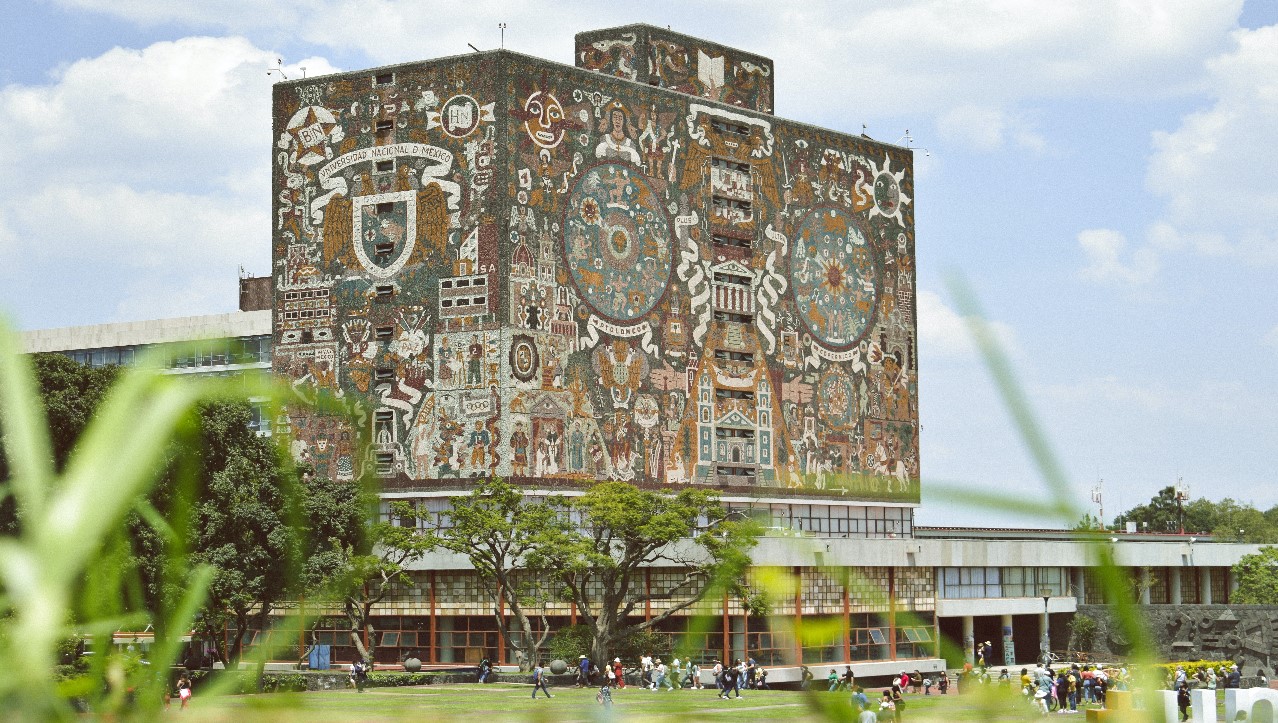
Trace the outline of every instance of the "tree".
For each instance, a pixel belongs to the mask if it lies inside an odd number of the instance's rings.
[[[1249,604],[1278,605],[1278,548],[1266,545],[1257,553],[1244,556],[1232,569],[1233,574],[1238,583],[1238,589],[1230,594],[1230,603]]]
[[[1215,525],[1211,528],[1214,536],[1224,541],[1264,544],[1278,543],[1278,529],[1264,513],[1249,504],[1240,504],[1231,499],[1225,499],[1216,505]]]
[[[749,551],[755,542],[757,527],[751,520],[730,518],[714,492],[687,488],[673,495],[643,490],[622,482],[603,482],[574,499],[550,498],[548,502],[579,518],[579,524],[564,530],[552,544],[539,546],[533,553],[536,565],[552,570],[592,634],[592,653],[595,660],[608,660],[618,641],[652,628],[675,614],[696,604],[718,584],[723,591],[740,582],[750,563]],[[649,588],[644,583],[644,573],[656,565],[681,573],[678,579]],[[663,600],[669,604],[645,620],[632,621],[631,616],[644,602]]]
[[[253,412],[247,402],[218,400],[199,405],[197,430],[172,446],[167,472],[145,503],[169,524],[169,531],[157,531],[156,522],[136,513],[132,519],[133,564],[138,567],[152,610],[164,599],[175,600],[186,583],[184,571],[192,563],[207,563],[216,570],[199,617],[201,633],[214,642],[219,659],[226,665],[238,665],[251,623],[265,631],[275,605],[299,592],[299,560],[302,530],[298,524],[296,471],[271,438],[260,437],[248,426]],[[235,624],[227,646],[222,641],[227,622]]]
[[[40,397],[48,422],[51,450],[56,472],[62,470],[76,442],[109,389],[119,375],[119,368],[115,366],[92,368],[79,363],[64,355],[56,353],[40,353],[30,355]],[[6,495],[0,503],[0,534],[15,535],[19,529],[18,514],[11,496]],[[10,476],[8,459],[0,453],[0,479],[7,480]]]
[[[480,482],[469,495],[453,497],[448,515],[449,526],[430,537],[432,545],[467,557],[478,575],[489,597],[503,642],[514,650],[521,670],[530,670],[551,632],[545,612],[545,603],[554,595],[544,583],[546,570],[533,563],[545,563],[546,557],[532,553],[540,546],[553,545],[568,532],[558,506],[527,502],[520,490],[498,479]],[[538,632],[532,624],[531,609],[541,608],[541,628]],[[503,621],[502,606],[507,610],[509,625]]]
[[[432,540],[417,530],[415,510],[407,502],[391,502],[387,520],[369,519],[376,514],[376,496],[365,491],[355,483],[328,482],[309,509],[326,508],[330,516],[319,521],[331,534],[326,544],[316,548],[307,556],[305,576],[313,590],[338,599],[347,620],[350,640],[362,659],[373,661],[377,645],[377,632],[372,623],[372,611],[397,585],[410,586],[414,584],[408,569],[409,564],[421,558],[431,548]],[[395,524],[395,519],[414,521],[410,527]],[[358,513],[361,524],[357,526],[350,524]]]
[[[221,403],[210,404],[201,409],[201,421],[209,465],[216,468],[204,481],[193,516],[194,560],[213,565],[216,571],[204,609],[206,626],[228,618],[236,624],[228,651],[221,651],[224,662],[234,665],[240,660],[250,622],[255,619],[259,630],[267,630],[274,605],[297,592],[300,543],[294,504],[297,488],[293,465],[282,460],[274,444],[267,438],[258,437],[249,426],[251,411],[247,403]]]

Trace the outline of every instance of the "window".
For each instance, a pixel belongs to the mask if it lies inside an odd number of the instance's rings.
[[[374,249],[375,255],[384,256],[391,254],[394,250],[394,243],[387,242],[377,244]]]
[[[453,280],[445,280],[441,282],[441,288],[445,289],[449,289],[453,288]]]
[[[394,213],[394,202],[381,202],[376,204],[376,213],[380,215],[381,214]]]
[[[731,439],[735,438],[746,439],[754,439],[755,435],[755,431],[751,429],[745,429],[718,427],[716,430],[716,437],[720,439]]]
[[[388,367],[378,367],[375,372],[375,380],[378,382],[389,382],[394,380],[394,373],[392,369]]]
[[[466,297],[456,299],[456,306],[470,306],[470,299]]]
[[[749,164],[738,162],[734,160],[721,158],[712,158],[712,167],[734,170],[741,172],[749,172],[750,168]]]
[[[383,301],[391,299],[394,295],[394,287],[391,285],[383,284],[375,287],[375,291],[377,299]]]
[[[486,304],[486,297],[472,297],[471,301],[472,305],[481,306]]]
[[[734,389],[716,388],[715,395],[717,399],[730,399],[753,400],[755,395],[753,390],[740,390]]]
[[[755,319],[753,314],[730,312],[718,310],[713,312],[713,319],[718,321],[747,324],[753,324]]]
[[[747,276],[716,271],[714,274],[714,281],[718,283],[747,286],[751,286],[751,279]]]
[[[391,453],[379,453],[375,455],[375,460],[377,468],[378,475],[388,475],[392,473],[394,465],[394,455]]]
[[[718,118],[711,119],[711,126],[713,130],[723,133],[728,133],[745,136],[749,135],[750,131],[747,125]]]
[[[712,237],[712,244],[717,247],[727,247],[747,249],[752,249],[752,239],[734,237],[715,234]]]
[[[486,286],[486,277],[478,277],[472,280],[472,284],[475,286]]]
[[[455,284],[456,288],[464,288],[470,286],[470,279],[458,279]]]
[[[377,86],[389,85],[394,83],[394,72],[390,73],[381,73],[374,76],[374,85]]]
[[[376,133],[385,133],[393,130],[393,121],[389,120],[378,121],[376,125]]]
[[[376,162],[375,166],[376,172],[390,172],[394,170],[395,166],[395,160],[384,160]]]
[[[375,331],[375,338],[379,341],[387,341],[393,339],[394,327],[389,325],[377,327]]]
[[[443,299],[441,302],[441,306],[444,308],[451,308],[453,305],[453,299]]]

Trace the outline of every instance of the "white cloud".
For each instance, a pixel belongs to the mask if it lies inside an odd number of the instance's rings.
[[[944,110],[969,103],[999,107],[1022,100],[1099,93],[1112,97],[1163,96],[1197,86],[1202,58],[1220,49],[1225,34],[1235,26],[1243,0],[1084,0],[1054,4],[1009,2],[1005,0],[880,0],[851,7],[835,2],[778,5],[770,0],[746,0],[732,4],[730,14],[720,2],[653,2],[638,11],[630,6],[532,0],[517,5],[489,0],[424,11],[416,0],[317,0],[302,7],[242,0],[177,3],[166,0],[59,0],[62,5],[101,12],[145,24],[178,23],[197,28],[301,39],[334,48],[360,50],[377,62],[399,62],[467,52],[467,41],[484,48],[497,45],[497,22],[507,22],[507,48],[567,62],[574,32],[644,21],[755,51],[777,59],[778,107],[790,116],[821,119],[834,114],[829,98],[855,98],[892,113]],[[839,117],[846,117],[846,103],[837,103]]]
[[[261,270],[269,268],[268,156],[271,80],[265,72],[277,55],[240,38],[191,37],[138,49],[117,49],[64,66],[47,84],[3,86],[0,93],[0,189],[0,259],[7,260],[7,272],[32,278],[61,276],[69,267],[96,268],[124,280],[139,272],[156,283],[144,306],[119,307],[115,313],[137,312],[150,317],[168,306],[157,295],[188,298],[212,277],[233,280],[239,263]],[[315,73],[334,70],[321,58],[299,61]],[[234,306],[233,288],[216,305],[191,307],[210,311]],[[109,303],[95,308],[97,315],[114,313]],[[166,283],[165,276],[186,277],[184,282]]]
[[[1023,119],[996,107],[966,104],[950,109],[939,116],[936,123],[938,133],[943,140],[955,141],[980,151],[991,151],[999,149],[1009,140],[1021,148],[1039,153],[1046,147],[1046,140]]]
[[[927,358],[958,359],[975,359],[977,355],[968,319],[947,304],[938,293],[922,290],[917,297],[919,348]],[[994,320],[985,320],[1004,352],[1019,357],[1020,349],[1015,332],[1010,325]]]
[[[1170,132],[1155,132],[1146,185],[1166,202],[1165,216],[1158,233],[1202,253],[1233,256],[1248,264],[1278,265],[1278,237],[1274,233],[1278,215],[1278,146],[1272,141],[1278,134],[1278,24],[1254,30],[1239,30],[1232,34],[1233,48],[1206,63],[1213,105],[1183,117],[1179,128]]]
[[[1139,248],[1129,254],[1125,253],[1127,241],[1122,233],[1109,229],[1090,229],[1079,232],[1077,239],[1087,261],[1087,265],[1081,272],[1083,278],[1093,281],[1129,285],[1139,285],[1151,280],[1158,274],[1159,262],[1157,254],[1149,247]]]

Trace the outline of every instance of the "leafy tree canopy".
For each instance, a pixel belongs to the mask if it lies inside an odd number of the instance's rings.
[[[1230,603],[1249,604],[1278,605],[1278,547],[1266,546],[1257,553],[1244,556],[1232,569],[1239,588],[1231,594]]]

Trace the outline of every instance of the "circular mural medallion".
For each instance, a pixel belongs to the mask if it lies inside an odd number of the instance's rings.
[[[564,254],[573,279],[584,300],[603,318],[618,323],[626,323],[645,316],[660,299],[669,281],[672,269],[671,224],[658,196],[647,180],[625,165],[605,163],[586,170],[578,180],[570,197],[564,220]]]
[[[524,382],[530,382],[538,372],[539,362],[539,355],[533,339],[527,335],[517,335],[513,337],[509,354],[509,359],[512,375],[517,379]]]
[[[844,350],[859,342],[873,320],[878,297],[878,284],[875,255],[862,221],[840,208],[823,207],[814,210],[801,222],[796,235],[790,274],[798,309],[806,327],[818,343],[835,350]]]

